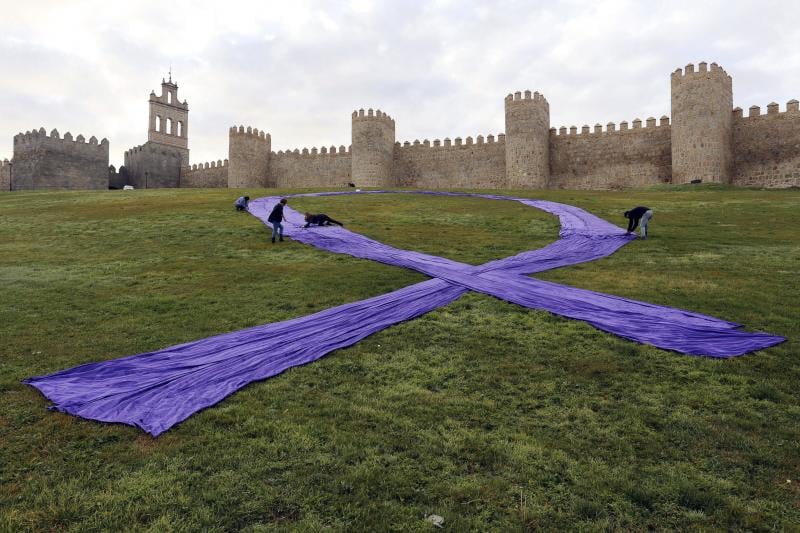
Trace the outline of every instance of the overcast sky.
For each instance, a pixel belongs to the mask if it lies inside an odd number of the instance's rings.
[[[550,102],[552,127],[614,122],[669,114],[669,73],[688,63],[717,61],[734,79],[734,104],[744,108],[776,101],[784,111],[786,101],[800,96],[800,2],[688,1],[488,1],[446,0],[425,2],[352,0],[348,2],[284,1],[98,1],[0,0],[0,158],[11,157],[13,134],[40,127],[111,140],[111,164],[121,165],[124,149],[146,142],[149,94],[172,67],[180,98],[189,104],[189,142],[192,163],[227,158],[227,130],[233,124],[251,125],[272,133],[273,150],[350,144],[350,113],[357,108],[381,108],[396,119],[398,141],[497,134],[504,131],[503,96],[518,90],[539,90]]]

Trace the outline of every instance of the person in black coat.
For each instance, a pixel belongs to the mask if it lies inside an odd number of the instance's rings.
[[[332,225],[333,224],[343,226],[344,224],[335,220],[324,214],[313,214],[306,212],[305,217],[306,224],[302,227],[307,228],[313,224],[320,226]]]
[[[248,206],[249,200],[250,200],[249,196],[243,196],[238,198],[235,202],[235,207],[236,211],[246,211]]]
[[[638,206],[631,210],[624,212],[624,216],[629,219],[628,227],[626,234],[630,234],[633,233],[637,226],[640,225],[640,237],[647,240],[648,224],[653,215],[653,211],[648,207],[642,206]]]
[[[276,243],[276,236],[279,236],[279,240],[283,242],[283,227],[282,223],[285,219],[283,212],[284,207],[287,203],[287,198],[282,198],[273,208],[268,218],[268,222],[272,224],[273,228],[271,242]]]

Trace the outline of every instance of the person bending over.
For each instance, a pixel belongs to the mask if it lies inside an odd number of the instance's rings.
[[[240,197],[236,200],[234,206],[235,204],[236,211],[243,211],[247,210],[248,203],[250,198],[248,197],[250,196],[244,196]]]
[[[306,212],[305,217],[306,224],[302,227],[307,228],[313,224],[320,226],[325,226],[335,224],[335,225],[344,226],[344,224],[335,220],[324,214],[313,214]]]
[[[648,207],[642,206],[638,206],[631,210],[624,212],[624,216],[629,219],[628,227],[626,234],[630,234],[633,233],[637,226],[640,225],[640,237],[647,240],[648,224],[653,215],[653,211]]]
[[[273,228],[271,242],[276,243],[276,235],[279,236],[279,240],[283,243],[283,227],[282,222],[286,220],[283,211],[284,207],[287,203],[287,198],[282,198],[273,208],[268,218],[268,222],[272,224]]]

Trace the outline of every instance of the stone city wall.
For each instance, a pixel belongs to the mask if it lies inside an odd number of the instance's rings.
[[[353,182],[357,187],[484,188],[612,189],[700,181],[774,188],[800,186],[800,103],[792,99],[782,113],[777,103],[769,104],[766,116],[754,105],[746,118],[740,108],[732,109],[732,79],[719,64],[702,62],[675,70],[670,77],[672,118],[651,119],[616,124],[550,129],[550,105],[542,94],[527,90],[509,94],[504,100],[505,134],[427,141],[395,142],[396,121],[382,110],[360,109],[351,114],[351,147],[329,147],[272,152],[270,135],[256,128],[236,126],[229,129],[228,160],[190,166],[187,134],[188,104],[177,99],[177,84],[162,81],[162,96],[151,93],[149,142],[125,152],[125,163],[118,171],[108,165],[108,141],[65,135],[62,140],[55,129],[49,137],[43,129],[15,136],[13,161],[0,163],[0,189],[84,189],[114,187],[225,187],[234,188],[279,187],[283,188],[340,187]],[[172,132],[164,129],[165,119],[172,121]]]
[[[106,138],[99,142],[93,135],[87,142],[82,134],[74,139],[68,131],[62,139],[55,128],[48,136],[44,128],[38,130],[16,135],[14,139],[13,178],[13,190],[49,189],[57,190],[108,189],[109,143]]]
[[[473,137],[467,137],[464,143],[459,136],[452,142],[446,137],[443,142],[436,138],[432,144],[429,140],[400,143],[395,144],[393,167],[393,184],[404,187],[437,188],[503,188],[506,182],[505,139],[504,134],[499,134],[496,141],[494,135],[489,135],[485,138],[479,134],[473,142]]]
[[[561,127],[557,133],[555,128],[550,129],[550,164],[551,168],[550,187],[566,189],[610,189],[645,186],[671,182],[671,130],[668,117],[662,116],[658,125],[655,118],[648,118],[644,129],[640,119],[634,120],[632,130],[623,120],[618,131],[614,123],[608,123],[605,132],[599,123],[592,129],[585,125],[579,133],[574,125],[567,133],[567,127]]]
[[[786,111],[780,112],[778,103],[772,103],[767,106],[767,114],[761,115],[759,106],[750,106],[748,117],[743,117],[741,108],[736,108],[733,113],[733,137],[734,175],[732,181],[734,185],[772,188],[793,187],[800,187],[800,105],[796,99],[787,102]]]
[[[346,186],[351,180],[352,151],[342,145],[337,150],[336,146],[308,149],[308,148],[280,151],[271,155],[270,180],[278,188],[302,187],[337,187]]]
[[[176,188],[180,186],[180,177],[181,167],[188,163],[188,150],[152,142],[148,142],[143,145],[135,147],[125,152],[124,157],[124,165],[132,185],[136,188]]]
[[[185,166],[181,168],[180,183],[180,188],[228,188],[228,177],[229,163],[227,159]]]
[[[3,159],[5,160],[0,161],[0,191],[7,191],[11,190],[11,170],[12,166],[10,161],[7,159]]]

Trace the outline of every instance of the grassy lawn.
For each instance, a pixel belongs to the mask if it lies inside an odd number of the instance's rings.
[[[183,190],[0,194],[0,530],[320,530],[432,530],[425,515],[440,514],[449,530],[600,529],[796,529],[800,521],[800,349],[800,191],[763,191],[689,187],[626,192],[530,191],[511,193],[575,204],[622,226],[622,211],[641,204],[655,208],[650,241],[636,241],[604,260],[539,274],[544,279],[710,314],[790,339],[775,348],[726,361],[685,356],[626,341],[586,325],[475,294],[267,381],[251,385],[155,439],[131,427],[97,423],[46,410],[47,400],[20,380],[84,363],[134,354],[253,325],[293,318],[425,280],[420,274],[286,242],[272,246],[267,229],[253,217],[233,211],[234,190]],[[352,229],[391,244],[477,264],[544,245],[557,238],[557,219],[513,202],[395,195],[292,199],[294,209],[328,213]],[[276,191],[247,191],[253,199]]]

